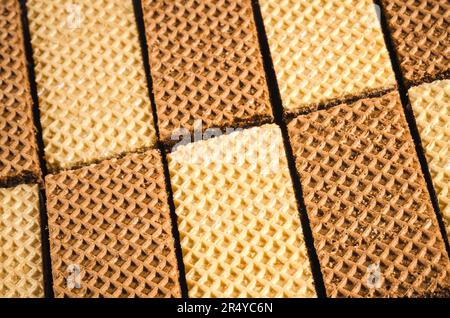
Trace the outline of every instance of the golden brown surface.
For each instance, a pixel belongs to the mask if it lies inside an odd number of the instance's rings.
[[[54,291],[56,297],[169,297],[180,296],[179,276],[166,191],[161,156],[157,149],[145,153],[128,155],[121,159],[108,160],[76,170],[63,172],[56,175],[47,175],[46,180],[47,210],[48,211]]]
[[[214,127],[234,127],[262,121],[272,121],[272,113],[259,44],[250,0],[221,0],[215,1],[193,0],[182,1],[162,0],[143,0],[142,3],[157,112],[159,129],[162,141],[170,143],[173,138],[172,134],[182,129],[192,132],[196,121],[202,122],[203,129]]]
[[[443,293],[448,296],[450,284],[450,263],[422,173],[398,94],[394,92],[380,98],[364,99],[350,105],[344,104],[296,118],[287,126],[301,180],[306,207],[324,279],[327,295],[331,297],[389,297],[422,296]]]
[[[27,181],[37,181],[40,177],[40,172],[32,111],[32,102],[25,56],[19,2],[14,0],[1,0],[0,5],[0,184],[4,185]]]
[[[450,2],[447,0],[382,0],[383,8],[387,17],[390,30],[399,59],[402,72],[408,85],[414,85],[419,84],[425,80],[433,80],[450,75],[449,69],[450,61]]]

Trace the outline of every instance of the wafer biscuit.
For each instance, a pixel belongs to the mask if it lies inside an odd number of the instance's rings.
[[[0,189],[0,297],[43,297],[44,295],[40,223],[38,185],[20,185],[13,188],[4,188]]]
[[[153,147],[156,140],[141,51],[132,0],[63,0],[59,1],[47,0],[28,0],[27,4],[31,38],[36,69],[36,76],[46,161],[51,170],[76,166],[97,161],[128,152]]]
[[[161,0],[142,0],[149,55],[160,135],[163,141],[170,144],[182,129],[192,133],[196,121],[201,122],[203,130],[213,127],[231,127],[240,126],[259,121],[269,121],[273,119],[261,55],[250,0],[222,0],[214,1],[192,0],[183,1]]]
[[[287,112],[298,112],[322,104],[354,97],[361,97],[365,94],[389,90],[396,86],[395,78],[372,0],[357,1],[353,0],[336,1],[306,0],[260,0],[261,11],[277,78],[283,105]]]
[[[447,0],[381,0],[382,4],[393,40],[396,51],[398,55],[401,69],[404,77],[408,85],[415,85],[427,80],[432,80],[450,76],[449,66],[450,62],[450,2]]]
[[[439,205],[446,227],[447,236],[450,236],[450,158],[450,98],[450,80],[445,80],[410,88],[409,95],[422,142],[430,171],[434,187],[438,197]]]
[[[47,175],[46,182],[47,206],[49,221],[50,243],[53,277],[53,287],[56,297],[161,297],[180,296],[180,289],[177,263],[161,158],[159,150],[152,150],[145,153],[128,155],[121,159],[108,160],[76,170],[62,172],[56,175]]]
[[[194,297],[315,297],[315,292],[295,199],[286,159],[280,129],[275,125],[262,126],[179,147],[169,155],[169,168],[178,222],[189,296]]]
[[[447,253],[416,154],[413,141],[409,132],[398,93],[392,92],[382,97],[362,100],[350,105],[344,104],[296,118],[287,126],[301,180],[305,203],[324,279],[327,295],[333,297],[394,297],[450,294],[450,266]]]
[[[32,101],[30,93],[29,81],[26,64],[19,2],[14,0],[2,0],[0,4],[0,182],[3,186],[26,181],[37,181],[40,177],[40,173],[32,111]]]

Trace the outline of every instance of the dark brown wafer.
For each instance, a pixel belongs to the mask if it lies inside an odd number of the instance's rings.
[[[382,0],[382,6],[388,21],[393,40],[400,62],[401,70],[408,85],[414,85],[419,84],[424,81],[430,81],[447,77],[450,75],[450,2],[447,0]]]
[[[213,127],[224,127],[245,126],[257,121],[266,122],[273,119],[259,45],[250,0],[223,0],[213,1],[191,0],[182,1],[162,0],[143,0],[142,4],[149,52],[149,57],[161,139],[167,143],[173,142],[172,134],[182,127],[190,132],[194,130],[195,121],[201,122],[203,130]]]
[[[19,1],[14,0],[1,0],[0,5],[0,185],[3,186],[40,180],[40,173],[32,111],[32,99],[30,93],[29,81],[24,50],[23,33],[21,21]]]
[[[434,295],[450,295],[450,267],[447,253],[416,154],[397,91],[378,98],[361,100],[351,105],[344,104],[296,118],[287,126],[301,180],[307,210],[328,296],[335,297],[393,297]]]
[[[163,297],[180,296],[179,277],[163,170],[159,150],[152,150],[142,154],[133,154],[120,159],[108,160],[76,170],[46,176],[47,211],[48,210],[54,292],[56,297]]]

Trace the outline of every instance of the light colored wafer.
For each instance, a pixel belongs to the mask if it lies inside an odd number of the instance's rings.
[[[13,0],[1,0],[0,5],[0,182],[2,186],[40,180],[40,172],[32,111],[32,105],[25,53],[19,1]]]
[[[286,159],[280,129],[275,125],[266,125],[261,127],[236,132],[223,136],[182,146],[169,155],[169,168],[174,196],[189,295],[189,297],[315,297],[315,292],[292,185]]]
[[[64,0],[60,1],[46,0],[29,0],[27,4],[31,38],[35,63],[41,119],[47,164],[52,169],[65,168],[110,157],[117,154],[153,146],[156,140],[141,51],[132,0]]]
[[[439,205],[446,227],[447,236],[450,236],[450,152],[450,80],[445,80],[410,88],[409,95],[414,112],[422,143],[424,148],[434,187],[438,197]]]
[[[0,297],[44,297],[41,243],[41,236],[40,225],[38,185],[20,185],[13,188],[6,188],[0,189]]]
[[[339,99],[364,95],[366,93],[386,90],[395,86],[395,78],[372,0],[346,0],[342,1],[304,0],[260,0],[262,14],[283,104],[286,110],[290,112]]]

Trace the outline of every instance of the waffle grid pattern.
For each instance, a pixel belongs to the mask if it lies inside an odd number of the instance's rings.
[[[126,153],[154,147],[156,140],[141,51],[132,0],[63,0],[59,1],[47,0],[28,0],[27,4],[29,25],[34,56],[42,127],[46,161],[50,170],[54,171],[63,168],[70,168]]]
[[[54,295],[58,297],[182,297],[181,282],[173,232],[178,227],[189,297],[318,297],[302,230],[281,133],[274,121],[252,7],[252,0],[141,0],[26,0],[35,69],[46,163],[50,172],[45,181]],[[395,77],[372,0],[258,0],[281,95],[286,123],[314,240],[327,297],[450,297],[450,262],[420,167],[398,93]],[[44,297],[44,284],[40,216],[39,185],[42,181],[38,156],[19,0],[0,0],[0,297]],[[448,189],[450,165],[448,158],[450,84],[448,68],[450,52],[449,27],[450,2],[443,0],[381,0],[406,84],[411,87],[408,92],[448,236],[450,232],[450,205]],[[178,224],[172,224],[163,163],[154,125],[158,124],[162,147],[173,146],[183,134],[214,128],[254,127],[211,139],[173,147],[167,159]],[[154,124],[134,7],[141,2],[158,121]]]
[[[43,297],[44,295],[41,242],[38,185],[20,185],[13,188],[0,188],[0,297]]]
[[[426,80],[430,81],[444,77],[450,76],[450,2],[447,0],[382,0],[383,8],[387,17],[390,30],[398,56],[399,56],[401,69],[404,77],[408,85],[416,85]]]
[[[161,0],[144,0],[142,1],[155,99],[158,116],[158,124],[162,141],[170,143],[177,133],[186,130],[192,133],[196,121],[200,122],[204,129],[215,127],[233,127],[261,121],[269,121],[273,118],[252,9],[250,0],[222,0],[214,1],[192,0],[183,1]]]
[[[68,171],[46,176],[47,207],[49,223],[54,292],[56,297],[163,297],[180,296],[178,270],[163,171],[159,150],[153,150],[142,154],[133,154],[120,159],[107,160],[78,170]]]
[[[384,297],[421,296],[449,291],[450,281],[450,267],[448,257],[415,152],[413,141],[410,135],[398,94],[390,93],[381,98],[361,100],[351,105],[344,105],[298,117],[291,122],[288,128],[296,159],[297,169],[300,173],[306,206],[323,275],[328,297]]]
[[[443,81],[437,81],[430,84],[424,84],[410,89],[409,94],[416,121],[420,134],[422,145],[424,148],[434,187],[437,194],[440,208],[446,228],[446,232],[448,237],[450,236],[450,163],[450,104],[450,79]]]
[[[260,0],[260,5],[283,105],[287,112],[294,113],[338,100],[355,97],[361,97],[366,94],[390,90],[396,86],[396,81],[372,0],[332,0],[328,1],[316,0]]]
[[[40,178],[40,173],[32,111],[32,106],[23,40],[20,7],[18,1],[12,0],[1,0],[0,5],[0,183],[5,186],[17,180],[36,181]]]
[[[265,125],[208,140],[182,146],[169,155],[169,167],[185,268],[189,297],[315,297],[315,291],[292,186],[283,147],[281,133],[277,125]],[[277,162],[276,170],[267,166],[269,162]],[[198,160],[202,158],[215,158],[207,162]],[[268,149],[266,154],[257,153],[262,149]],[[265,156],[269,154],[273,156],[271,161]],[[228,155],[222,156],[225,151]]]

